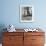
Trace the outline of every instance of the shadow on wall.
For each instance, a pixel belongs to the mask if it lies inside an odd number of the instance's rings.
[[[7,30],[2,30],[7,27],[3,24],[0,24],[0,43],[2,43],[2,36],[4,35],[1,33],[6,31]]]

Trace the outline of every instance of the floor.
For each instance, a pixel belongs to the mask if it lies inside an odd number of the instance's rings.
[[[0,44],[0,46],[2,46],[2,44]]]

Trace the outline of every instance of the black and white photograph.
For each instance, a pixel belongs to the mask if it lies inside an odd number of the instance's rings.
[[[33,20],[34,12],[33,14],[34,11],[32,10],[34,10],[32,6],[30,5],[20,5],[20,21],[23,22],[32,22]]]

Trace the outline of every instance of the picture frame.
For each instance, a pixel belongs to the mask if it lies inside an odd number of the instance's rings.
[[[34,20],[34,7],[31,5],[20,5],[20,22],[33,22]]]

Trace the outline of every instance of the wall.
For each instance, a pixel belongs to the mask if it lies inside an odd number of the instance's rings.
[[[46,2],[45,0],[40,1],[42,0],[1,0],[1,9],[0,22],[0,26],[2,24],[6,26],[10,24],[12,24],[17,28],[25,28],[34,27],[38,27],[39,25],[43,27],[46,27],[46,20],[45,22],[46,18],[46,4],[45,6]],[[21,4],[27,4],[35,6],[34,7],[34,9],[35,21],[30,23],[21,23],[19,19],[19,5],[23,5]]]

